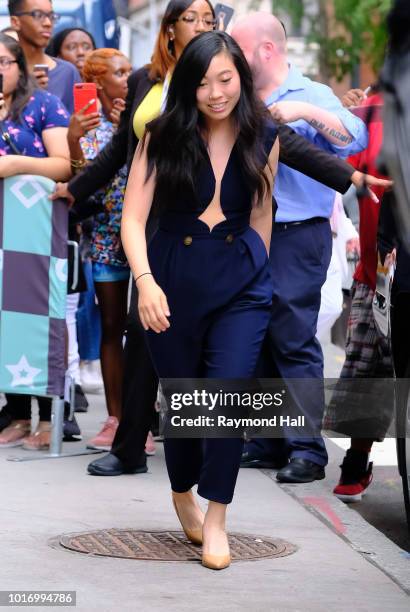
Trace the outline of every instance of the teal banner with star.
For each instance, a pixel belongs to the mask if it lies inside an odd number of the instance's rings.
[[[66,327],[65,322],[65,309],[67,286],[67,255],[68,213],[66,204],[62,201],[52,202],[49,197],[54,187],[54,182],[43,177],[28,175],[20,175],[0,180],[0,392],[47,396],[61,396],[64,392]]]

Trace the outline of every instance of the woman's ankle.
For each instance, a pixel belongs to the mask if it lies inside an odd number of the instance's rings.
[[[207,511],[205,516],[204,523],[204,528],[208,529],[216,529],[222,531],[226,531],[226,517],[227,505],[216,502],[209,502]]]
[[[36,429],[38,430],[36,431],[50,431],[51,429],[51,421],[39,421]]]
[[[185,492],[178,492],[172,491],[172,495],[176,500],[180,499],[182,500],[190,498],[193,498],[193,493],[191,488],[190,490],[189,490]]]

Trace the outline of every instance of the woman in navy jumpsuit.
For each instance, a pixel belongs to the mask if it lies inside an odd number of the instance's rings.
[[[249,69],[238,46],[226,33],[210,32],[196,38],[187,46],[176,67],[171,81],[165,113],[151,124],[134,160],[126,193],[122,225],[123,244],[139,290],[139,313],[159,378],[249,378],[253,375],[270,317],[272,286],[267,250],[272,220],[272,183],[277,161],[276,130],[254,95]],[[166,439],[164,443],[166,460],[176,510],[186,534],[194,542],[203,544],[203,564],[214,569],[226,568],[230,560],[224,525],[226,505],[231,502],[238,473],[243,443],[241,439]],[[147,250],[144,231],[151,204],[158,217],[158,229]],[[199,495],[210,500],[205,518],[190,490],[196,483]],[[197,120],[190,139],[183,134],[183,123],[189,121],[187,107]],[[176,138],[182,137],[182,144],[170,142],[176,129]],[[193,159],[183,157],[184,145]],[[175,160],[175,181],[170,161]]]

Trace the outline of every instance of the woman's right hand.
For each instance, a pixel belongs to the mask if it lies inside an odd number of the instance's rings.
[[[100,114],[97,112],[86,114],[86,112],[91,105],[95,103],[95,99],[92,99],[79,111],[71,116],[68,131],[68,140],[72,142],[78,142],[81,138],[85,136],[87,132],[98,127],[100,124]]]
[[[168,319],[170,313],[166,297],[163,291],[155,281],[152,276],[148,274],[140,277],[137,281],[137,287],[139,295],[138,302],[138,310],[141,322],[145,332],[150,328],[157,333],[166,331],[170,326]]]

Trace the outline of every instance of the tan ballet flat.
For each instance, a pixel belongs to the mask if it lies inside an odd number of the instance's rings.
[[[202,556],[202,565],[208,569],[219,570],[227,568],[231,562],[231,558],[230,554],[223,555],[219,555],[207,554],[204,553]]]
[[[181,520],[177,507],[174,497],[172,499],[175,511],[180,522],[184,532],[187,538],[194,544],[198,545],[202,545],[202,528],[189,529],[184,526]]]

